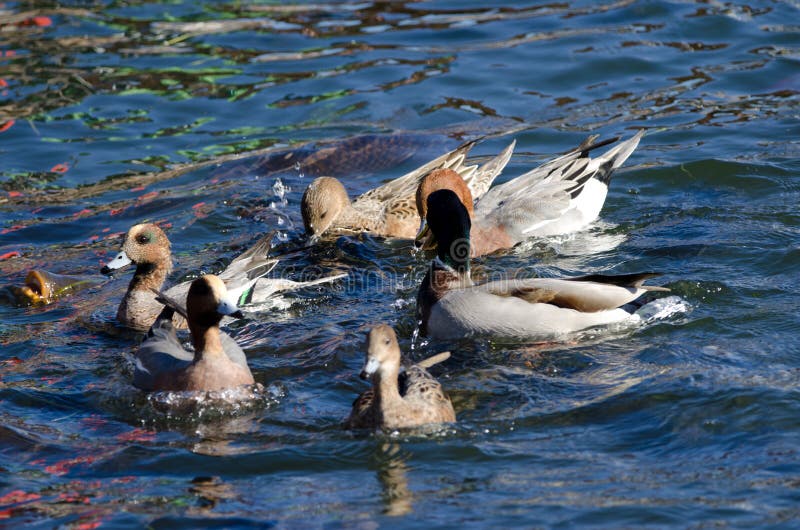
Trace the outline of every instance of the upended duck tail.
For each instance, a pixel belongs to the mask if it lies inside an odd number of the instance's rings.
[[[599,164],[596,172],[593,177],[607,185],[609,184],[614,171],[624,163],[638,146],[641,139],[646,131],[642,129],[629,139],[620,143],[598,157],[597,160]]]

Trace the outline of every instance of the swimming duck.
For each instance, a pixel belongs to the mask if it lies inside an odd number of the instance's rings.
[[[477,285],[470,279],[470,219],[468,211],[457,195],[451,190],[436,190],[427,197],[427,222],[437,241],[437,253],[419,289],[417,301],[417,311],[422,333],[438,338],[459,338],[478,334],[499,337],[532,338],[538,340],[552,340],[585,328],[619,322],[636,317],[621,307],[637,298],[647,291],[668,291],[664,288],[642,285],[645,280],[658,274],[650,273],[618,275],[591,275],[564,279],[546,278],[496,281]]]
[[[176,391],[207,391],[222,390],[243,385],[249,385],[255,382],[246,360],[245,354],[230,336],[220,331],[219,324],[223,316],[243,317],[232,294],[227,290],[223,281],[215,275],[206,275],[191,282],[187,295],[185,309],[175,300],[164,294],[159,294],[157,299],[165,306],[151,327],[135,355],[134,385],[144,390],[151,391],[171,390]],[[191,333],[194,352],[186,351],[176,334],[173,317],[176,311],[187,321]]]
[[[514,147],[514,141],[497,156],[479,168],[475,165],[465,166],[464,159],[475,142],[469,142],[405,175],[364,193],[351,202],[343,185],[338,179],[331,177],[318,177],[306,188],[301,201],[301,211],[306,232],[313,240],[330,231],[340,233],[370,232],[383,237],[415,238],[419,223],[414,206],[414,194],[421,178],[433,169],[448,168],[459,174],[467,184],[476,198],[487,191],[494,179],[507,164]]]
[[[621,166],[637,147],[644,133],[642,129],[637,134],[594,159],[589,157],[589,152],[616,141],[616,137],[596,144],[596,135],[590,137],[575,149],[503,184],[490,189],[482,198],[474,197],[459,175],[448,169],[438,169],[431,172],[420,181],[416,196],[416,205],[422,224],[416,239],[416,245],[432,248],[435,244],[425,223],[426,197],[438,189],[450,189],[456,193],[467,208],[472,221],[471,250],[473,256],[479,256],[505,248],[509,248],[530,237],[543,237],[570,233],[584,228],[598,217],[607,195],[609,183],[614,170]]]
[[[372,328],[368,334],[366,360],[361,375],[362,379],[371,379],[372,388],[364,392],[354,401],[351,413],[346,423],[348,428],[381,428],[391,430],[436,423],[456,422],[455,413],[450,400],[443,391],[440,384],[427,372],[427,368],[448,358],[450,353],[439,354],[424,361],[408,367],[401,373],[401,353],[394,330],[389,325],[379,325]]]
[[[162,305],[157,302],[153,289],[160,290],[172,270],[171,245],[165,233],[155,224],[146,223],[133,226],[126,235],[120,252],[101,269],[102,274],[110,274],[131,264],[137,267],[116,314],[117,321],[128,327],[144,331],[148,329],[161,310]],[[228,290],[237,298],[248,296],[255,302],[260,302],[274,293],[331,281],[346,276],[341,274],[307,282],[296,282],[284,279],[260,278],[276,267],[278,260],[267,257],[273,235],[272,232],[263,237],[247,251],[235,258],[219,276],[225,283]],[[186,281],[172,287],[166,291],[167,295],[183,303],[189,290],[190,282]],[[180,315],[175,315],[175,325],[184,329],[187,325]]]

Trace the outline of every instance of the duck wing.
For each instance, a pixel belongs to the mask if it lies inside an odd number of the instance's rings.
[[[268,255],[272,245],[272,241],[277,231],[274,229],[261,238],[251,247],[246,251],[238,256],[218,275],[226,284],[226,286],[229,290],[246,280],[250,280],[264,275],[270,272],[277,264],[278,260],[269,258]]]
[[[532,304],[548,304],[556,307],[573,309],[585,313],[590,313],[616,309],[636,299],[647,291],[669,291],[663,287],[644,285],[644,281],[660,274],[657,273],[643,273],[619,275],[592,275],[566,279],[546,278],[537,278],[490,282],[470,289],[487,292],[498,297],[519,299]]]
[[[412,203],[420,180],[429,172],[438,168],[449,168],[461,173],[470,170],[474,171],[477,166],[463,166],[467,154],[477,141],[470,141],[461,145],[456,149],[445,154],[404,175],[360,195],[353,203],[353,207],[360,208],[362,204],[367,204],[371,202],[385,203],[389,201],[409,197]]]
[[[246,356],[243,350],[231,336],[224,332],[220,331],[220,337],[223,350],[229,359],[235,363],[249,370]]]
[[[345,427],[350,429],[367,428],[376,426],[377,424],[373,408],[374,398],[374,390],[370,388],[359,395],[353,402],[351,412],[345,423]]]
[[[517,177],[488,191],[477,203],[475,209],[475,219],[484,219],[497,226],[503,226],[517,239],[521,239],[545,225],[564,216],[574,205],[573,201],[584,191],[587,183],[594,178],[607,185],[614,169],[618,167],[633,153],[644,133],[643,129],[628,140],[619,144],[596,158],[589,158],[589,152],[618,140],[614,138],[595,143],[597,136],[591,136],[576,148]],[[606,197],[604,192],[600,200],[600,206]]]
[[[444,422],[455,421],[455,415],[450,399],[444,392],[440,384],[426,369],[419,365],[412,365],[406,369],[405,392],[400,392],[405,402],[416,409],[416,413],[428,417],[422,423]]]
[[[240,303],[251,294],[251,289],[258,279],[272,271],[278,263],[279,259],[269,258],[268,255],[274,235],[276,231],[272,231],[260,239],[249,249],[237,257],[218,275],[225,283],[227,289]],[[190,280],[174,285],[163,293],[175,301],[182,301],[181,305],[185,305],[185,301],[191,284]]]
[[[156,388],[156,381],[166,374],[173,373],[183,369],[192,362],[194,354],[184,349],[177,335],[172,320],[175,310],[171,305],[166,305],[150,328],[144,340],[135,353],[134,380],[134,385],[144,390],[152,390]]]
[[[277,292],[291,291],[320,284],[329,283],[347,277],[348,273],[337,273],[325,277],[307,281],[295,281],[283,278],[259,278],[252,290],[250,298],[246,299],[246,303],[261,303],[265,301]]]
[[[514,139],[507,147],[496,156],[478,168],[477,166],[470,166],[462,172],[459,172],[462,177],[469,188],[474,201],[485,195],[498,175],[500,174],[507,164],[514,150],[516,141]],[[473,169],[468,172],[467,169]]]

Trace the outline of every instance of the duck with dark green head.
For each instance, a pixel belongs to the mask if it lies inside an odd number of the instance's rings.
[[[455,193],[444,188],[428,195],[426,220],[438,243],[437,253],[419,289],[417,303],[417,311],[422,333],[437,338],[460,338],[475,335],[542,340],[555,340],[582,329],[630,320],[638,320],[638,316],[620,308],[648,291],[665,291],[669,289],[642,285],[645,280],[658,274],[654,273],[641,273],[617,275],[593,275],[571,278],[536,278],[495,281],[477,285],[472,282],[469,269],[470,249],[470,218],[467,210]]]

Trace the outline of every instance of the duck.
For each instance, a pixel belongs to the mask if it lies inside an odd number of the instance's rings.
[[[638,320],[638,316],[621,307],[649,291],[669,291],[663,287],[644,285],[644,281],[660,274],[654,272],[614,275],[595,274],[564,278],[536,278],[505,280],[476,284],[470,278],[470,218],[467,208],[451,189],[436,190],[428,196],[426,220],[437,241],[437,255],[432,261],[418,291],[417,310],[421,333],[433,338],[454,339],[480,335],[495,338],[518,338],[554,341],[586,328]]]
[[[116,320],[125,327],[140,331],[147,331],[162,309],[153,290],[161,290],[172,269],[171,243],[162,229],[154,223],[141,223],[131,227],[124,238],[122,247],[116,256],[102,267],[101,273],[108,275],[134,264],[136,269],[116,313]],[[227,289],[240,299],[259,303],[276,292],[292,290],[340,279],[347,274],[338,274],[306,282],[297,282],[286,279],[261,278],[277,265],[278,260],[269,258],[268,253],[274,233],[270,232],[261,238],[248,250],[235,258],[219,276],[224,282]],[[166,291],[167,295],[181,302],[185,301],[191,282],[187,281],[173,286]],[[175,326],[186,329],[186,322],[179,314],[175,314]]]
[[[472,221],[471,250],[473,258],[511,247],[528,238],[554,236],[572,233],[583,229],[598,218],[606,197],[613,172],[623,164],[636,148],[645,132],[641,130],[594,159],[589,156],[590,152],[617,141],[616,137],[596,143],[598,135],[591,136],[574,149],[505,183],[492,188],[481,197],[474,197],[459,175],[448,168],[436,168],[421,179],[415,198],[421,225],[414,242],[417,247],[431,248],[436,245],[425,222],[427,196],[439,189],[450,189],[456,193],[467,208]]]
[[[22,286],[11,285],[6,287],[12,302],[19,305],[48,304],[61,297],[98,284],[97,280],[84,275],[70,274],[60,274],[37,268],[28,271]]]
[[[372,388],[361,394],[354,402],[346,424],[349,429],[359,429],[366,428],[392,430],[416,427],[428,424],[453,423],[457,420],[450,398],[444,393],[440,383],[425,369],[450,357],[449,352],[441,353],[416,364],[401,369],[401,352],[394,329],[385,323],[372,327],[367,336],[366,359],[360,378],[371,380]]]
[[[135,354],[134,386],[146,391],[217,391],[256,384],[243,351],[230,336],[220,331],[219,325],[224,315],[242,319],[243,315],[237,305],[237,301],[220,277],[209,274],[192,281],[188,290],[185,310],[179,302],[163,293],[157,293],[157,300],[164,306]],[[173,318],[174,313],[180,314],[188,324],[194,348],[193,352],[185,349],[177,336]]]
[[[499,154],[481,166],[464,164],[467,154],[477,141],[469,141],[417,169],[378,187],[368,191],[351,201],[343,184],[338,179],[328,176],[317,177],[306,189],[301,200],[301,212],[306,233],[313,243],[326,233],[347,234],[366,232],[383,237],[414,239],[420,224],[414,204],[414,194],[421,178],[432,170],[439,168],[448,168],[459,174],[476,197],[483,195],[508,162],[514,149],[515,141]]]

